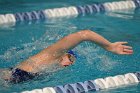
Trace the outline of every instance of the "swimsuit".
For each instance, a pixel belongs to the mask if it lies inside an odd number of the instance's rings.
[[[32,73],[22,70],[18,68],[17,68],[12,71],[12,75],[10,79],[10,82],[15,83],[17,83],[25,81],[30,80],[34,78],[36,78],[34,77],[39,75],[36,73]]]

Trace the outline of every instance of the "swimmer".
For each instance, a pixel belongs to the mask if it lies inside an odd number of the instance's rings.
[[[58,64],[59,66],[64,67],[69,66],[74,63],[76,59],[76,54],[70,49],[72,49],[82,42],[85,41],[90,41],[94,43],[95,43],[103,48],[108,51],[117,54],[121,54],[126,55],[133,54],[133,50],[131,46],[126,46],[127,42],[116,42],[112,43],[110,42],[106,39],[100,35],[92,31],[88,30],[85,30],[74,33],[70,34],[71,35],[66,36],[57,42],[51,45],[43,50],[37,54],[30,57],[26,60],[22,62],[13,68],[12,68],[8,70],[4,70],[0,72],[4,74],[2,75],[4,79],[11,82],[18,83],[24,81],[26,81],[32,79],[37,76],[39,75],[37,74],[43,71],[47,69],[46,68],[50,67],[54,64]]]

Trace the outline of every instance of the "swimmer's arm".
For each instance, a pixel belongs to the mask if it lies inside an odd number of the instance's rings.
[[[114,53],[119,54],[132,54],[133,51],[131,49],[132,47],[124,45],[122,45],[128,43],[126,42],[118,42],[112,43],[110,42],[106,39],[100,35],[92,31],[88,30],[85,30],[71,34],[67,36],[66,36],[54,44],[50,46],[46,49],[48,53],[49,52],[51,54],[56,54],[58,56],[62,56],[64,53],[65,52],[68,50],[73,48],[80,43],[84,41],[91,41],[99,45],[105,49]]]

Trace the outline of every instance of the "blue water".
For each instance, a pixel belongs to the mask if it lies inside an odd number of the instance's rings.
[[[116,55],[108,52],[96,45],[90,42],[84,42],[79,45],[74,49],[78,54],[78,58],[74,65],[65,68],[56,72],[53,72],[50,76],[45,75],[36,79],[26,82],[18,84],[10,84],[4,83],[0,88],[0,93],[8,93],[17,92],[39,88],[43,88],[49,86],[63,85],[65,84],[72,83],[89,80],[93,80],[97,78],[101,78],[111,76],[128,73],[131,72],[140,71],[139,63],[140,53],[140,49],[139,45],[140,45],[139,39],[140,35],[139,27],[140,23],[140,9],[135,10],[129,9],[131,10],[116,11],[118,12],[101,13],[90,15],[82,16],[75,18],[56,19],[52,19],[44,21],[26,22],[18,23],[14,26],[6,26],[0,27],[0,68],[14,67],[17,64],[29,57],[37,53],[41,50],[52,44],[61,38],[71,33],[76,32],[80,30],[87,29],[93,30],[106,38],[112,42],[119,41],[127,41],[133,47],[134,51],[134,55]],[[0,1],[1,4],[0,9],[0,13],[10,13],[37,10],[48,8],[60,7],[64,6],[77,5],[88,4],[93,3],[90,1],[68,1],[70,2],[63,1],[59,2],[53,1],[48,2],[43,0],[35,2],[28,2],[24,0],[20,2],[18,1],[15,3],[8,0],[6,1]],[[94,93],[140,93],[140,84],[134,84],[132,85],[122,87],[95,92]],[[104,2],[108,0],[100,1]],[[93,93],[92,91],[88,93]]]

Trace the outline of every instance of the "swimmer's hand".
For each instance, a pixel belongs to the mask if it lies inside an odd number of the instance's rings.
[[[113,53],[120,54],[133,54],[133,50],[131,46],[124,45],[128,43],[129,42],[114,42],[116,43],[111,43],[107,48],[106,46],[106,50],[107,50]]]

